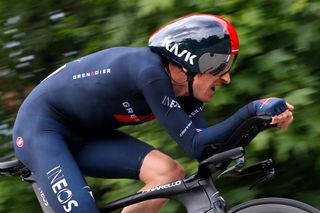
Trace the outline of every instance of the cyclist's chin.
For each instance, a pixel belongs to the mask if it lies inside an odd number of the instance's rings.
[[[209,103],[212,99],[214,95],[213,95],[209,98],[203,99],[202,102],[207,103]]]
[[[211,92],[208,92],[204,94],[196,96],[194,97],[200,101],[205,103],[209,103],[215,94],[215,92],[213,91],[209,91]]]

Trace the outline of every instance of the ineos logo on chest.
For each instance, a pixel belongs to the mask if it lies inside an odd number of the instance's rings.
[[[162,101],[162,104],[171,108],[181,108],[181,107],[178,102],[171,98],[167,96],[165,96]]]

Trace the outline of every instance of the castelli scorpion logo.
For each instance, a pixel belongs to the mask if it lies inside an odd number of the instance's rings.
[[[24,142],[23,138],[19,136],[16,140],[16,144],[19,148],[23,147],[24,143]]]

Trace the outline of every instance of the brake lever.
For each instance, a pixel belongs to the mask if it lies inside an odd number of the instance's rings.
[[[249,187],[249,190],[251,190],[256,186],[268,181],[273,179],[275,174],[275,169],[273,168],[267,171],[265,176],[259,179],[253,184]]]
[[[265,173],[265,174],[266,175],[259,179],[253,184],[249,187],[249,190],[251,190],[256,186],[261,184],[272,179],[274,179],[273,178],[275,174],[275,170],[273,166],[273,163],[271,159],[268,159],[242,169],[245,161],[244,156],[235,160],[236,164],[222,172],[218,177],[219,178],[227,174],[240,175],[249,175],[261,171]]]
[[[267,172],[272,169],[273,169],[273,163],[272,159],[266,159],[266,160],[258,162],[254,164],[244,168],[243,169],[238,171],[239,172],[238,175],[250,175],[250,174],[262,171],[263,172]]]
[[[245,159],[243,155],[242,157],[235,159],[236,164],[235,165],[230,167],[225,170],[219,175],[218,174],[218,178],[220,178],[225,175],[229,173],[237,173],[243,168],[245,164]]]
[[[247,175],[255,173],[261,171],[265,173],[265,176],[264,176],[256,181],[256,182],[249,187],[250,190],[254,188],[254,187],[272,179],[274,179],[273,178],[275,174],[275,170],[273,166],[273,163],[272,159],[269,159],[262,161],[247,167],[241,170],[238,170],[238,175]]]

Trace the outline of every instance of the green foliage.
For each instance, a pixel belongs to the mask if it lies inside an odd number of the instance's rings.
[[[46,0],[38,1],[34,0],[22,1],[0,1],[0,14],[2,29],[0,36],[0,44],[2,48],[0,52],[0,158],[12,156],[12,146],[8,143],[13,121],[18,107],[31,88],[47,75],[68,61],[104,48],[122,45],[137,47],[146,46],[149,35],[156,29],[169,21],[184,15],[195,13],[213,13],[227,18],[236,26],[240,39],[240,53],[235,68],[232,72],[233,80],[232,84],[219,88],[212,102],[206,106],[206,115],[210,124],[221,121],[245,104],[255,99],[272,96],[284,97],[287,101],[295,106],[295,121],[287,131],[268,130],[259,135],[248,151],[249,163],[264,158],[274,158],[278,168],[278,174],[275,180],[250,192],[246,187],[255,180],[251,178],[243,180],[228,178],[215,181],[230,206],[251,198],[267,196],[284,196],[298,199],[320,207],[318,178],[320,171],[320,159],[318,154],[320,150],[320,129],[317,125],[320,121],[319,93],[320,77],[319,51],[320,43],[320,2],[316,0],[232,0],[228,1],[218,0],[190,0],[186,1],[160,0],[151,1],[143,0],[122,0],[118,1],[104,0]],[[195,170],[197,164],[184,153],[161,128],[155,121],[141,126],[127,127],[121,129],[151,144],[176,159],[184,165],[188,174]],[[29,212],[40,211],[29,186],[16,180],[6,179],[0,181],[0,212],[19,212],[19,208]],[[87,178],[100,204],[136,191],[142,184],[129,180],[108,180]],[[171,202],[162,212],[184,212],[177,203]],[[34,60],[29,61],[27,66],[19,66],[21,57],[34,54]],[[20,42],[19,46],[4,48],[11,41]],[[51,18],[57,14],[63,15],[63,18]],[[313,174],[313,179],[307,174]]]
[[[22,182],[16,178],[1,178],[0,183],[0,208],[1,212],[12,213],[36,212],[41,212],[40,206],[39,205],[35,199],[35,195],[32,192],[32,188],[26,183]]]

